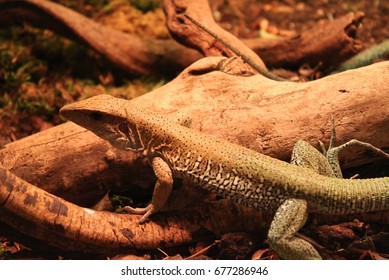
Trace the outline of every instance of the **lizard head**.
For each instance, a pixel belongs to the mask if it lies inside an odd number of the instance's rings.
[[[66,105],[60,109],[60,114],[64,117],[73,122],[91,131],[100,137],[110,142],[115,148],[137,151],[144,151],[145,147],[144,142],[138,130],[136,117],[139,113],[131,106],[129,101],[117,98],[107,95],[99,95],[91,98]]]

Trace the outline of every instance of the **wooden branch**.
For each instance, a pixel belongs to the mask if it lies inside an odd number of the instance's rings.
[[[133,100],[164,115],[174,116],[177,111],[191,117],[193,129],[209,133],[274,157],[288,161],[294,144],[298,139],[304,139],[317,146],[317,139],[327,144],[330,136],[330,115],[334,114],[339,144],[354,138],[370,143],[381,148],[389,147],[389,114],[385,104],[389,102],[387,94],[388,88],[388,62],[376,64],[368,67],[346,72],[308,83],[280,83],[267,80],[261,76],[241,77],[218,71],[218,66],[225,58],[205,58],[190,67],[174,80],[161,88]],[[153,185],[152,173],[145,162],[140,161],[137,155],[114,149],[93,134],[71,123],[67,123],[7,145],[0,150],[0,165],[30,183],[78,204],[90,206],[105,194],[108,188],[145,189]],[[340,154],[344,166],[355,166],[375,159],[359,150],[352,150],[351,153]]]
[[[0,1],[0,25],[4,26],[14,23],[21,22],[27,22],[37,27],[50,29],[59,34],[74,40],[85,44],[98,52],[103,57],[110,61],[115,65],[132,74],[137,75],[141,75],[157,73],[169,73],[180,70],[201,57],[196,51],[190,50],[185,50],[185,55],[179,55],[183,47],[171,40],[150,40],[116,30],[96,22],[78,13],[59,4],[49,1],[30,0],[24,1],[19,0],[5,1]]]
[[[0,26],[4,27],[19,22],[26,22],[38,27],[50,29],[59,34],[83,43],[95,50],[101,55],[115,65],[134,75],[140,75],[158,73],[169,73],[183,69],[202,57],[198,52],[182,46],[172,40],[151,40],[145,39],[107,27],[65,7],[50,1],[26,0],[0,0]],[[242,40],[263,59],[268,67],[290,67],[297,68],[303,63],[309,63],[315,65],[322,62],[325,67],[333,67],[345,60],[361,48],[359,41],[354,38],[349,30],[355,31],[357,24],[362,18],[360,14],[353,16],[349,14],[323,26],[319,25],[295,38],[291,38],[273,41],[262,39],[256,39]],[[191,1],[191,6],[185,1],[180,1],[182,6],[178,6],[174,1],[165,1],[165,11],[167,15],[170,31],[174,37],[179,38],[208,55],[221,55],[232,56],[231,52],[227,48],[199,30],[187,21],[181,22],[183,16],[175,11],[185,9],[207,26],[254,59],[259,64],[263,65],[257,56],[237,39],[214,23],[207,4],[203,1]]]
[[[9,144],[2,148],[0,152],[4,157],[0,165],[25,180],[51,193],[71,202],[84,206],[92,206],[110,190],[116,190],[125,191],[129,189],[146,189],[152,187],[154,178],[152,171],[145,160],[140,159],[138,155],[114,149],[109,143],[97,137],[92,133],[72,123],[66,123]],[[135,178],[127,174],[137,174]]]
[[[259,75],[245,77],[230,75],[219,70],[219,66],[226,59],[214,57],[200,60],[187,69],[177,78],[163,87],[135,100],[133,100],[164,114],[181,111],[193,118],[192,128],[206,132],[280,159],[288,160],[294,144],[301,138],[317,146],[318,139],[327,144],[330,136],[330,115],[334,115],[337,131],[338,143],[343,143],[353,138],[370,143],[381,148],[389,146],[389,113],[386,106],[389,99],[386,93],[389,85],[386,81],[388,62],[376,64],[371,66],[330,76],[319,80],[305,83],[277,82],[265,78]],[[342,160],[345,166],[358,165],[367,160],[359,150],[358,154],[354,152]]]
[[[167,26],[172,36],[179,42],[198,50],[206,56],[222,56],[231,57],[235,55],[230,49],[201,29],[184,16],[184,12],[196,19],[203,25],[210,29],[234,47],[242,52],[261,67],[266,69],[266,67],[262,60],[250,49],[237,38],[222,28],[214,21],[210,7],[207,0],[189,1],[184,1],[166,0],[164,3],[164,9],[167,19]]]
[[[350,13],[331,21],[324,21],[295,37],[278,40],[260,39],[247,39],[243,42],[261,57],[266,65],[276,68],[287,68],[295,69],[307,63],[313,67],[320,65],[320,69],[325,69],[328,73],[332,70],[337,68],[341,63],[362,50],[363,46],[362,42],[356,38],[356,32],[362,21],[363,17],[363,13]]]
[[[196,206],[185,210],[158,214],[153,217],[153,221],[143,225],[139,225],[139,215],[119,214],[82,208],[55,196],[24,181],[0,167],[0,220],[15,229],[40,240],[45,241],[50,245],[66,251],[100,252],[111,253],[127,251],[131,249],[151,249],[163,247],[169,247],[195,240],[205,233],[204,230],[210,231],[220,234],[227,231],[238,230],[254,231],[264,227],[263,219],[260,212],[241,207],[236,207],[231,203],[224,201],[212,203],[200,203]]]
[[[174,246],[193,241],[210,234],[209,231],[219,236],[224,233],[240,231],[264,233],[269,222],[271,215],[256,210],[245,208],[224,200],[213,202],[200,202],[190,208],[160,213],[153,216],[153,220],[146,224],[138,225],[139,217],[135,215],[113,213],[82,208],[55,196],[24,181],[0,167],[0,221],[14,229],[35,239],[46,242],[50,246],[66,251],[113,254],[134,249],[154,249]],[[389,211],[381,211],[371,215],[365,214],[368,220],[380,218],[380,222],[388,223]],[[316,215],[316,219],[328,219],[328,215]],[[334,223],[336,216],[330,219]]]
[[[351,13],[331,22],[327,21],[295,37],[291,38],[276,40],[262,39],[240,40],[220,27],[214,20],[207,0],[191,1],[187,0],[183,1],[169,0],[164,0],[164,8],[167,18],[167,25],[172,35],[175,39],[183,44],[194,48],[198,50],[206,56],[222,56],[231,57],[235,55],[229,48],[202,30],[184,17],[184,13],[188,14],[240,51],[263,68],[265,68],[265,64],[272,67],[291,68],[295,68],[300,66],[305,63],[315,66],[321,64],[323,69],[336,67],[340,63],[361,50],[362,46],[361,42],[355,38],[356,31],[363,17],[362,13],[355,14]],[[253,49],[260,56],[260,60],[253,51]]]

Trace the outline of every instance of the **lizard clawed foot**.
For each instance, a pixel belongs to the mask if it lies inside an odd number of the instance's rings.
[[[121,209],[127,213],[131,214],[144,215],[140,218],[139,223],[142,224],[143,224],[149,221],[149,217],[153,214],[159,211],[158,210],[154,205],[150,204],[146,207],[142,208],[135,208],[128,206],[123,207],[123,209]]]

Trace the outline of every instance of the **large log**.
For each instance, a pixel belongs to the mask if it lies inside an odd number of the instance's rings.
[[[370,143],[380,148],[389,147],[389,111],[386,105],[389,101],[387,80],[389,63],[385,62],[356,70],[345,72],[308,83],[276,82],[257,75],[249,77],[236,76],[218,70],[218,66],[225,58],[216,57],[202,59],[187,69],[170,83],[133,101],[165,115],[174,116],[177,112],[192,117],[192,129],[215,135],[265,154],[284,160],[289,160],[294,143],[299,139],[303,139],[317,146],[317,140],[328,143],[331,128],[330,121],[331,114],[335,117],[338,143],[343,143],[353,138]],[[138,155],[116,150],[90,132],[72,123],[67,123],[6,145],[0,151],[0,165],[4,167],[23,179],[50,192],[82,205],[89,205],[108,190],[104,185],[111,181],[111,187],[138,186],[142,188],[152,185],[153,178],[146,164],[140,160]],[[342,155],[341,160],[344,166],[355,166],[374,159],[370,154],[364,154],[363,148]]]
[[[49,245],[67,251],[75,251],[112,254],[116,252],[123,252],[135,249],[149,249],[173,246],[195,240],[210,231],[219,234],[233,229],[251,231],[258,230],[263,227],[264,223],[260,212],[241,207],[237,207],[226,201],[221,201],[213,203],[199,203],[193,207],[189,207],[185,210],[159,214],[154,216],[153,221],[143,225],[139,225],[139,217],[135,215],[119,214],[103,211],[96,211],[78,206],[66,201],[22,180],[11,173],[0,167],[0,221],[23,233],[39,240],[46,241]]]

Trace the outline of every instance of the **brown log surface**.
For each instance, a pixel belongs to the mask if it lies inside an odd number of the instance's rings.
[[[380,148],[389,147],[389,111],[387,105],[389,101],[387,77],[389,64],[385,62],[356,70],[346,72],[307,83],[276,82],[257,75],[246,77],[231,75],[218,70],[218,65],[223,58],[205,58],[194,64],[168,84],[133,101],[139,103],[163,114],[178,112],[184,113],[192,118],[192,128],[201,131],[212,134],[268,155],[285,160],[289,159],[294,143],[301,139],[306,140],[316,147],[318,139],[328,144],[331,126],[330,117],[334,116],[336,126],[338,143],[343,143],[353,138],[370,143]],[[358,165],[367,159],[360,153],[348,153],[342,160],[346,166]]]
[[[207,0],[191,1],[178,1],[164,1],[164,9],[167,19],[167,25],[170,32],[177,41],[189,46],[197,49],[206,56],[222,56],[231,57],[236,55],[219,41],[208,34],[186,18],[184,14],[185,13],[196,19],[215,33],[234,47],[247,55],[247,56],[261,67],[266,69],[266,67],[262,60],[250,49],[237,38],[216,24],[212,16],[212,12]]]
[[[186,45],[194,48],[198,50],[206,56],[221,56],[231,57],[235,55],[229,48],[185,18],[184,13],[189,15],[240,51],[263,68],[269,67],[296,68],[305,63],[314,66],[321,64],[323,69],[334,68],[343,61],[354,55],[362,49],[362,45],[361,41],[355,38],[355,33],[363,18],[363,13],[350,13],[340,18],[333,21],[326,21],[305,32],[295,37],[277,40],[263,39],[249,39],[241,41],[237,38],[219,26],[214,20],[207,0],[193,1],[186,0],[182,1],[172,0],[168,0],[164,2],[164,8],[167,18],[167,25],[172,36],[178,41]],[[255,52],[260,58],[257,57],[254,53]]]
[[[380,148],[389,147],[389,113],[386,104],[388,104],[388,63],[384,62],[364,68],[335,75],[314,82],[302,83],[280,83],[268,80],[259,75],[248,77],[241,77],[215,70],[223,58],[205,58],[190,67],[170,83],[133,101],[165,115],[173,116],[178,112],[192,118],[192,129],[215,135],[265,154],[288,161],[294,144],[299,139],[306,140],[317,146],[317,139],[327,144],[330,136],[330,117],[332,113],[335,117],[339,143],[343,143],[353,138],[368,142]],[[67,123],[12,143],[0,149],[0,165],[28,182],[73,202],[83,205],[90,205],[107,192],[108,187],[121,188],[135,186],[141,188],[151,187],[154,179],[151,171],[138,155],[114,149],[90,132],[72,123]],[[343,166],[357,165],[371,160],[370,155],[365,155],[361,149],[342,155]]]
[[[152,222],[139,226],[139,215],[119,214],[102,211],[96,211],[78,206],[66,201],[22,180],[3,168],[0,168],[0,220],[15,229],[33,237],[47,242],[51,245],[66,251],[102,252],[111,253],[133,249],[148,249],[173,246],[195,240],[206,230],[220,234],[232,230],[231,224],[235,230],[259,230],[264,223],[260,212],[240,207],[236,207],[232,204],[224,201],[213,203],[201,203],[184,211],[177,211],[155,215]]]
[[[38,27],[50,29],[58,34],[83,43],[95,50],[101,55],[115,65],[134,75],[139,75],[160,73],[164,74],[182,70],[202,57],[198,52],[184,47],[173,40],[152,40],[125,33],[103,25],[54,2],[34,0],[0,0],[0,25],[5,26],[21,22],[26,22]],[[362,45],[349,30],[355,30],[362,18],[361,14],[348,14],[334,21],[313,28],[297,37],[270,41],[266,39],[251,39],[243,40],[244,44],[236,38],[218,26],[213,20],[207,3],[203,1],[191,1],[190,9],[187,1],[180,1],[180,6],[173,1],[165,1],[165,9],[171,34],[182,41],[185,40],[186,44],[201,50],[206,55],[218,55],[233,56],[232,52],[214,39],[186,21],[182,22],[183,15],[177,15],[177,10],[186,10],[205,25],[224,38],[259,64],[263,66],[261,61],[246,45],[254,50],[265,62],[267,67],[287,67],[298,68],[303,63],[308,63],[313,66],[323,62],[323,67],[334,67],[360,50]],[[197,36],[193,37],[184,36],[189,31]]]
[[[297,68],[307,63],[313,67],[320,65],[320,69],[325,69],[327,72],[334,69],[344,61],[353,56],[363,49],[363,43],[355,37],[356,31],[363,19],[363,13],[350,13],[331,21],[325,21],[311,29],[295,37],[278,40],[260,39],[247,39],[243,42],[261,57],[266,65],[276,68]]]

